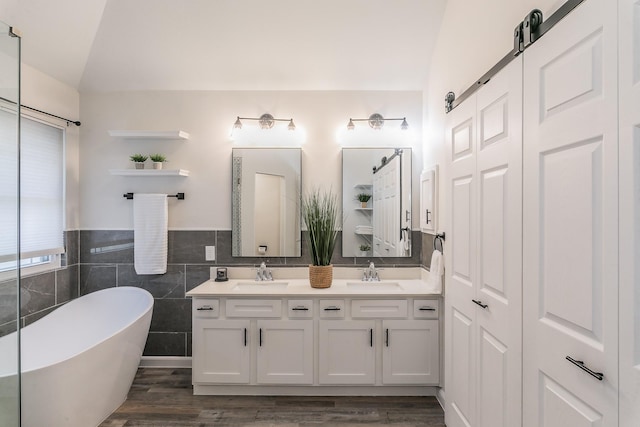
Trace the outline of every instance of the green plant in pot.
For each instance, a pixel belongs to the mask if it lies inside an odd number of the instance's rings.
[[[334,250],[339,226],[341,222],[337,196],[331,191],[321,191],[315,188],[304,196],[302,202],[302,215],[307,228],[308,245],[313,264],[309,266],[309,275],[310,285],[315,288],[327,288],[331,286],[333,269],[331,262],[332,255]]]
[[[360,193],[356,195],[356,199],[360,202],[361,202],[361,206],[362,208],[366,208],[367,207],[367,203],[370,199],[371,198],[371,194],[364,193]]]
[[[135,154],[130,156],[130,160],[134,162],[136,170],[137,169],[144,169],[144,163],[148,158],[148,156],[140,154]]]
[[[156,169],[162,169],[163,165],[163,163],[167,161],[166,156],[165,156],[161,154],[152,154],[149,156],[153,163],[153,168]]]
[[[367,256],[369,251],[371,250],[371,246],[367,244],[361,244],[360,246],[359,244],[360,256]]]

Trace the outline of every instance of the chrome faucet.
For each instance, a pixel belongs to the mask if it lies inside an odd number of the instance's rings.
[[[256,281],[272,281],[273,279],[271,270],[267,267],[265,262],[263,261],[260,265],[256,270]]]
[[[363,274],[362,281],[380,281],[378,273],[378,271],[375,266],[373,262],[370,262],[368,267],[363,269]]]

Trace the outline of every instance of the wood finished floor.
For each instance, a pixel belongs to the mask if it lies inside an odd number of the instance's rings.
[[[434,397],[334,397],[236,396],[192,396],[191,369],[145,369],[139,369],[126,401],[99,427],[125,427],[142,426],[149,427],[270,426],[360,426],[375,425],[445,427],[443,411]]]

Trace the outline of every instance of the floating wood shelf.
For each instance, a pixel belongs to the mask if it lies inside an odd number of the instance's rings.
[[[108,132],[110,136],[115,137],[132,140],[188,140],[190,136],[187,132],[179,130],[171,131],[158,131],[114,130],[109,130]]]
[[[152,177],[165,176],[177,176],[186,177],[190,174],[189,170],[180,169],[174,170],[162,169],[158,170],[152,169],[110,169],[109,171],[111,175],[128,176]]]

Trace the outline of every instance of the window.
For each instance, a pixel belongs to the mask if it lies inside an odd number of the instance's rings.
[[[20,264],[22,274],[29,274],[60,267],[60,254],[64,253],[63,241],[64,219],[64,129],[24,116],[21,119],[20,152]],[[3,201],[0,211],[0,222],[4,230],[0,238],[0,273],[15,270],[17,266],[16,254],[15,220],[17,208],[16,191],[16,184],[17,165],[10,165],[15,162],[16,145],[14,132],[13,139],[4,134],[0,140],[0,149],[8,155],[1,163],[7,163],[8,169],[1,173],[5,188],[0,190],[0,197]],[[0,109],[0,129],[15,127],[15,113]],[[10,227],[12,221],[14,226]]]

